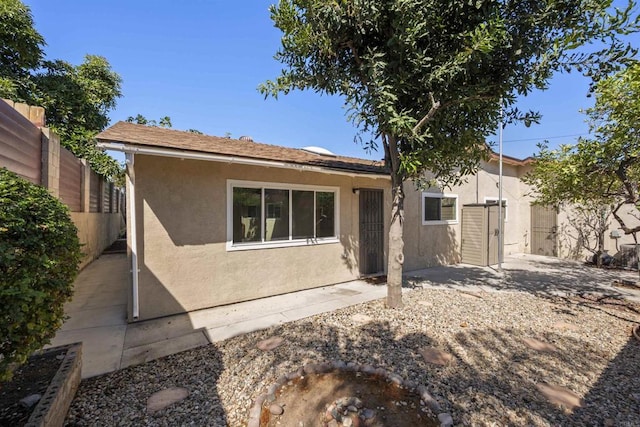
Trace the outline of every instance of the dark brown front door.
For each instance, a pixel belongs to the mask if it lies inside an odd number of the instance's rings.
[[[531,205],[531,254],[550,256],[558,256],[557,233],[557,210],[546,206],[535,205]]]
[[[384,259],[383,255],[384,235],[383,204],[383,190],[375,190],[361,189],[359,198],[360,238],[360,274],[372,274],[384,272]]]

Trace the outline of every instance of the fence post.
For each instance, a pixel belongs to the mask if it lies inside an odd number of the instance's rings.
[[[29,114],[28,119],[36,126],[42,128],[45,126],[45,110],[43,107],[31,106],[29,108]]]
[[[42,185],[49,190],[52,195],[59,197],[60,183],[60,143],[59,136],[47,128],[41,128],[42,136]]]
[[[14,102],[5,99],[5,101],[24,117],[30,121],[34,126],[41,128],[45,126],[45,108],[36,106],[31,106],[27,104],[18,102]]]
[[[88,163],[85,159],[81,159],[83,167],[82,183],[81,202],[81,206],[82,212],[90,212],[90,194],[91,190],[90,186],[91,178],[91,170]]]

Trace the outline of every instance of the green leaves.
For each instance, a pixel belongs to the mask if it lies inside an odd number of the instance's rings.
[[[71,285],[76,275],[81,254],[76,228],[69,217],[67,208],[43,188],[32,184],[3,168],[0,173],[0,381],[9,378],[11,364],[24,362],[30,354],[48,343],[62,323],[64,316],[63,304],[70,299],[72,292]]]
[[[61,60],[43,62],[41,69],[32,76],[36,88],[28,94],[28,102],[45,108],[49,125],[61,136],[61,144],[79,157],[87,159],[93,170],[102,175],[109,177],[119,174],[120,168],[116,161],[96,147],[95,135],[109,124],[108,112],[115,107],[116,101],[121,95],[120,87],[121,79],[111,68],[107,60],[101,56],[87,55],[84,62],[77,67]]]
[[[134,117],[130,116],[125,120],[130,123],[134,123],[142,125],[158,127],[170,128],[172,127],[171,118],[168,116],[161,117],[158,121],[152,119],[148,119],[141,114],[138,114]]]
[[[536,158],[535,168],[526,178],[527,182],[536,187],[538,200],[543,203],[557,205],[564,203],[575,203],[594,206],[610,206],[620,226],[628,234],[640,231],[640,226],[631,227],[616,215],[617,210],[624,205],[637,206],[640,200],[638,188],[640,178],[640,63],[635,63],[619,73],[601,81],[595,87],[596,100],[595,106],[586,110],[594,138],[580,138],[575,145],[565,145],[556,150],[549,150],[544,144]]]
[[[426,0],[329,2],[318,0],[282,0],[270,9],[273,22],[282,32],[282,46],[274,57],[285,66],[280,76],[261,85],[259,89],[264,95],[276,97],[293,89],[309,89],[328,94],[338,94],[344,97],[351,120],[363,129],[371,129],[376,135],[392,135],[397,139],[402,159],[412,159],[403,168],[405,178],[416,177],[425,170],[437,170],[441,176],[461,170],[473,170],[468,164],[480,161],[482,153],[472,148],[494,132],[498,124],[500,106],[508,111],[507,119],[531,125],[540,119],[535,112],[522,113],[512,107],[518,94],[528,94],[533,88],[544,88],[554,71],[580,68],[584,74],[601,76],[625,63],[633,49],[617,40],[617,35],[637,30],[629,9],[608,14],[608,1],[589,0],[531,1],[433,1]],[[612,41],[601,50],[588,53],[576,50],[588,42],[605,39]],[[601,54],[606,56],[608,63],[605,67],[597,61]]]
[[[45,107],[48,124],[61,136],[61,144],[77,156],[87,159],[93,169],[100,174],[110,177],[120,172],[119,164],[96,147],[94,136],[109,124],[108,112],[115,107],[117,98],[121,96],[121,78],[112,70],[106,58],[94,55],[87,55],[83,63],[77,66],[72,65],[62,60],[42,61],[44,54],[42,48],[45,44],[41,35],[35,30],[30,10],[18,0],[0,0],[0,97]]]
[[[0,98],[15,98],[20,91],[29,86],[29,71],[38,67],[43,55],[42,48],[45,44],[43,37],[35,30],[30,9],[17,0],[1,0],[0,5]]]

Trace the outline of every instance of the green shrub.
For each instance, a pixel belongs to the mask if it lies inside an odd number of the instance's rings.
[[[72,283],[77,274],[81,253],[76,228],[69,216],[67,207],[41,187],[33,184],[2,168],[0,172],[0,381],[11,378],[11,366],[25,362],[30,354],[48,343],[64,320],[64,304],[72,296]]]

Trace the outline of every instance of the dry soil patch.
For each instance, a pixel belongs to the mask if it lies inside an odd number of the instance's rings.
[[[339,399],[353,397],[358,398],[362,403],[358,417],[351,413],[353,425],[382,427],[413,426],[439,426],[440,424],[425,405],[421,404],[419,396],[388,381],[381,376],[349,371],[338,370],[321,374],[309,374],[290,381],[279,389],[274,402],[263,407],[260,426],[276,427],[321,426],[330,425],[331,418],[327,416],[327,409]],[[268,408],[274,404],[284,408],[282,415],[272,415]],[[340,422],[336,425],[344,425]],[[366,412],[367,416],[362,415]]]

